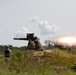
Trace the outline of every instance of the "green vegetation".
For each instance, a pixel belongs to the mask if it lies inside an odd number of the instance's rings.
[[[75,54],[71,54],[70,52],[70,55],[66,49],[66,51],[64,50],[59,50],[58,48],[54,48],[53,47],[52,52],[44,52],[44,55],[42,56],[33,56],[32,52],[34,52],[34,50],[22,50],[18,49],[18,50],[15,49],[14,51],[14,48],[10,59],[9,58],[9,62],[7,61],[6,63],[5,60],[4,56],[1,56],[0,59],[0,75],[76,75],[76,71],[75,73],[72,69],[71,71],[71,68],[76,61],[76,56]],[[58,67],[63,67],[63,69],[61,68]],[[73,53],[75,50],[74,48],[74,50]]]

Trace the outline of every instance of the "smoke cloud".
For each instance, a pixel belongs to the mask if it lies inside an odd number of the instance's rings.
[[[39,17],[36,17],[36,16],[32,18],[31,19],[30,21],[34,23],[37,23],[38,24],[38,28],[40,32],[41,35],[47,35],[56,33],[58,29],[56,25],[54,24],[50,25],[47,21],[40,21]],[[25,38],[26,37],[26,33],[29,33],[29,30],[25,27],[23,27],[16,33],[15,38]]]
[[[58,29],[56,25],[57,24],[53,24],[51,25],[46,21],[39,21],[41,20],[37,17],[33,17],[31,20],[31,22],[37,23],[36,22],[38,23],[38,27],[41,35],[45,35],[54,34],[56,33]]]
[[[23,27],[22,26],[21,30],[20,30],[16,33],[15,38],[25,38],[26,37],[26,33],[28,33],[29,32],[27,28]]]
[[[43,35],[54,34],[57,30],[57,28],[55,24],[51,25],[46,21],[42,21],[44,22],[40,22],[39,25],[40,33]]]

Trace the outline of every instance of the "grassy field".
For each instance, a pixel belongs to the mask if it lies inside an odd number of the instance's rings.
[[[6,62],[4,56],[1,56],[0,59],[0,75],[76,75],[76,71],[75,73],[71,68],[76,61],[76,55],[71,53],[68,53],[67,49],[66,51],[64,50],[59,50],[58,48],[54,48],[53,50],[52,48],[52,52],[45,52],[44,50],[44,55],[40,56],[34,56],[32,53],[36,51],[30,50],[32,51],[28,50],[13,50],[11,57],[9,60],[9,61]]]

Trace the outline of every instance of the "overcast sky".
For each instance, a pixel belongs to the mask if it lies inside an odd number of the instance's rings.
[[[15,37],[25,37],[26,33],[29,32],[34,32],[36,36],[38,36],[39,37],[41,42],[43,43],[45,39],[52,38],[56,38],[66,36],[76,36],[76,0],[0,0],[0,45],[10,44],[16,46],[23,46],[28,43],[25,41],[16,41],[12,39]]]

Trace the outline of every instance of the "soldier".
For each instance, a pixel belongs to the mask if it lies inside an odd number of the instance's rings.
[[[73,66],[73,67],[70,68],[76,72],[76,61]]]
[[[42,50],[42,47],[40,42],[38,38],[36,37],[34,37],[35,49],[38,50]]]
[[[69,54],[70,53],[72,53],[72,50],[70,46],[68,49]]]
[[[12,51],[10,50],[8,46],[5,46],[4,54],[5,58],[5,60],[7,63],[9,59]]]
[[[29,38],[28,49],[35,49],[35,45],[34,41],[33,41],[30,39]]]

